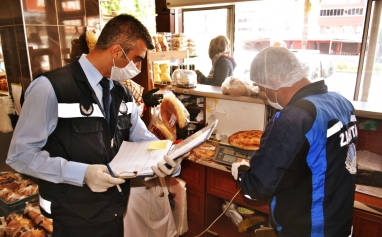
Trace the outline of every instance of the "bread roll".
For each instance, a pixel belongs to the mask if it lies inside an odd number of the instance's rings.
[[[24,218],[23,215],[15,213],[12,213],[6,218],[7,226],[5,227],[5,231],[7,236],[14,236],[22,227],[27,228],[33,228],[33,224],[31,220],[27,218]]]
[[[166,96],[162,101],[160,108],[160,113],[162,120],[163,124],[172,132],[176,131],[176,124],[178,124],[179,128],[184,128],[187,124],[187,122],[185,113],[183,109],[184,107],[178,99],[174,96]]]
[[[48,233],[52,233],[53,231],[53,220],[42,215],[40,209],[41,208],[37,205],[34,205],[28,202],[26,202],[26,205],[24,210],[24,214],[28,216],[36,225],[36,226],[40,226],[45,229]]]

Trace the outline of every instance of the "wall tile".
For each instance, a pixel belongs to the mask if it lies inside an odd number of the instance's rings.
[[[25,20],[25,24],[31,24],[36,25],[34,24],[45,25],[57,25],[57,16],[56,5],[54,0],[50,0],[42,1],[45,4],[41,5],[38,5],[41,1],[35,0],[23,0],[23,8]]]
[[[1,4],[0,11],[0,26],[6,26],[13,25],[13,15],[11,9],[12,0],[3,0]]]
[[[76,25],[80,26],[84,26],[85,24],[84,19],[85,21],[85,4],[84,0],[75,0],[68,2],[70,1],[60,0],[56,0],[57,4],[57,14],[59,25],[73,25],[73,23]]]
[[[11,10],[13,17],[13,21],[15,25],[23,24],[22,11],[21,3],[20,0],[17,1],[11,0]]]
[[[32,71],[32,75],[43,72],[55,69],[62,66],[61,59],[60,46],[59,41],[58,26],[26,26],[26,31],[28,38],[33,38],[30,36],[33,35],[37,35],[32,37],[35,38],[40,38],[39,44],[36,44],[36,41],[32,41],[28,40],[28,46],[31,65]]]

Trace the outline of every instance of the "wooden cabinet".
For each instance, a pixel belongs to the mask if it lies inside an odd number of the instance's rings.
[[[382,216],[356,209],[354,209],[353,214],[353,237],[378,237],[382,236]]]
[[[221,214],[223,210],[222,206],[226,201],[230,201],[238,191],[240,187],[234,180],[230,172],[229,172],[209,167],[207,169],[207,176],[206,183],[207,181],[206,194],[206,228]],[[248,233],[239,233],[238,229],[226,215],[224,215],[215,222],[206,236],[236,237],[248,236]],[[244,196],[241,190],[238,195],[234,199],[232,203],[236,204],[238,206],[243,206],[255,210],[256,215],[266,216],[267,221],[269,218],[269,200],[252,200],[244,197]],[[269,226],[268,222],[264,224]]]
[[[233,179],[230,172],[225,171],[200,164],[185,159],[182,163],[182,171],[180,177],[186,182],[187,194],[188,224],[190,229],[182,236],[191,237],[198,235],[211,225],[222,212],[222,206],[226,201],[230,201],[240,188],[238,184]],[[380,215],[354,208],[353,217],[353,237],[382,237],[382,215]],[[248,236],[248,234],[242,234],[238,232],[238,229],[226,215],[222,215],[203,236],[240,237]],[[256,211],[257,215],[263,215],[269,220],[270,215],[269,200],[251,200],[244,197],[242,190],[233,200],[233,204],[250,208]],[[356,200],[365,200],[370,203],[364,196],[357,193]]]
[[[186,183],[187,193],[187,212],[188,224],[189,230],[182,236],[187,237],[191,237],[195,236],[199,234],[204,230],[205,220],[204,218],[205,214],[205,187],[206,167],[202,165],[186,160],[182,160],[182,170],[180,176]]]
[[[187,192],[187,198],[188,220],[189,230],[182,236],[186,237],[200,235],[223,211],[222,206],[225,202],[230,200],[238,191],[239,187],[235,182],[229,172],[209,167],[186,160],[182,161],[182,171],[180,177],[186,182]],[[203,236],[216,236],[237,237],[246,236],[249,234],[239,234],[238,229],[225,214],[218,220],[212,226]],[[232,203],[254,209],[258,215],[265,215],[268,220],[269,212],[269,201],[252,200],[245,198],[240,192]]]

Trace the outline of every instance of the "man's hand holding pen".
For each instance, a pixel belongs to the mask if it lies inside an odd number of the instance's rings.
[[[107,191],[107,189],[115,186],[121,184],[122,184],[126,181],[123,179],[117,178],[113,178],[110,173],[106,165],[89,165],[87,169],[85,174],[84,181],[89,188],[94,192],[103,192]],[[117,177],[120,176],[116,173],[113,174]]]

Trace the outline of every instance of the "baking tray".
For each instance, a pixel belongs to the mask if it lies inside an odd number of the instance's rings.
[[[12,202],[5,202],[4,200],[0,199],[0,216],[7,216],[11,213],[18,212],[23,212],[26,205],[26,202],[37,202],[39,197],[38,196],[39,194],[37,193],[35,194],[34,194],[25,198]]]

